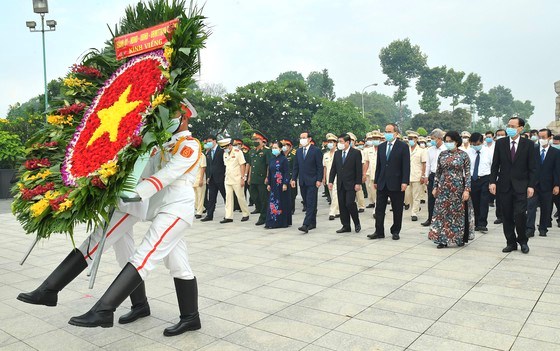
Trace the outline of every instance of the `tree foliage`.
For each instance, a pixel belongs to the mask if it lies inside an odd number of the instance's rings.
[[[437,111],[439,110],[440,103],[438,95],[440,96],[447,70],[446,66],[438,66],[432,68],[426,67],[423,69],[416,84],[416,89],[419,94],[421,94],[421,98],[419,101],[419,105],[422,110],[426,112]]]
[[[275,80],[279,83],[284,83],[288,81],[300,81],[305,82],[305,80],[302,74],[296,71],[288,71],[280,74],[279,75]]]
[[[344,133],[353,132],[359,138],[363,138],[367,132],[372,131],[372,126],[369,120],[363,117],[360,110],[350,102],[342,100],[336,101],[324,101],[322,105],[313,118],[311,124],[312,130],[322,138],[328,133],[333,133],[337,136]]]
[[[444,77],[443,81],[443,85],[441,91],[441,96],[445,98],[451,98],[452,101],[451,104],[453,111],[460,102],[462,97],[465,93],[465,87],[463,83],[463,79],[465,75],[465,73],[461,71],[456,71],[452,68],[447,70]]]
[[[469,126],[471,123],[471,114],[466,110],[462,108],[458,108],[453,111],[441,111],[443,112],[434,111],[418,114],[413,117],[410,122],[412,128],[416,129],[422,127],[428,130],[432,130],[438,128],[447,131],[453,130],[458,131],[468,130]]]
[[[367,92],[363,94],[364,100],[364,105],[365,117],[369,120],[372,125],[384,126],[390,123],[395,123],[399,121],[400,117],[399,106],[396,105],[392,98],[386,95],[375,92]],[[362,104],[362,94],[359,92],[355,92],[343,99],[352,103],[353,105],[361,110]],[[410,119],[412,114],[408,106],[403,105],[403,114],[404,120]]]
[[[323,98],[330,100],[334,100],[335,96],[334,89],[334,81],[330,77],[327,69],[323,69],[321,72],[317,71],[314,71],[309,74],[306,81],[308,86],[309,93],[315,96]]]

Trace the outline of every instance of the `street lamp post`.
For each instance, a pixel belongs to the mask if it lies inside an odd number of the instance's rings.
[[[42,35],[43,64],[44,88],[44,95],[45,113],[48,109],[48,91],[47,86],[46,63],[45,34],[44,32],[55,31],[57,23],[55,20],[47,20],[46,24],[49,28],[45,30],[45,14],[48,13],[48,0],[33,0],[33,11],[41,16],[41,29],[35,29],[37,25],[35,21],[26,21],[26,26],[29,28],[30,32],[40,32]]]
[[[369,87],[375,86],[379,85],[377,83],[373,83],[366,86],[362,89],[361,98],[362,96],[362,113],[364,119],[365,117],[364,98],[364,94],[365,90]]]

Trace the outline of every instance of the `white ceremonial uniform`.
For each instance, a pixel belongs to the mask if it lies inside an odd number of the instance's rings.
[[[204,211],[204,200],[206,189],[206,180],[205,171],[207,164],[206,157],[200,157],[199,166],[199,170],[195,181],[193,185],[195,193],[195,215],[202,215]]]
[[[420,202],[424,189],[423,185],[420,182],[422,175],[422,166],[427,162],[427,153],[425,149],[423,149],[416,145],[413,150],[410,150],[410,183],[405,192],[405,199],[404,203],[407,205],[411,205],[411,216],[417,216],[420,209]]]
[[[236,148],[234,148],[228,153],[224,152],[223,157],[225,168],[225,182],[226,197],[225,206],[225,219],[232,219],[234,207],[234,194],[237,198],[243,217],[248,217],[250,213],[244,193],[244,188],[241,184],[242,177],[241,166],[247,163],[246,162],[243,152]]]
[[[337,187],[336,176],[333,184],[333,188],[330,192],[331,197],[331,201],[329,213],[329,216],[336,216],[340,214],[339,209],[338,202]],[[334,158],[334,152],[329,151],[323,154],[323,165],[325,168],[325,177],[327,183]]]
[[[375,204],[376,200],[376,190],[374,186],[374,181],[376,164],[377,156],[377,148],[374,146],[365,148],[363,151],[362,158],[363,163],[369,162],[368,167],[366,171],[366,186],[369,200],[370,204]]]
[[[129,262],[135,266],[140,276],[145,279],[148,273],[155,268],[156,263],[163,260],[172,277],[185,280],[195,279],[188,261],[187,246],[183,240],[184,230],[192,225],[194,214],[194,202],[195,198],[193,186],[198,170],[201,153],[199,141],[191,137],[190,131],[184,131],[174,135],[170,141],[164,145],[164,149],[158,151],[152,155],[144,173],[151,176],[137,184],[136,191],[143,200],[149,199],[146,216],[146,220],[153,222]]]

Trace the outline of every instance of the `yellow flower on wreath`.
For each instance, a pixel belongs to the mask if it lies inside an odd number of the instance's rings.
[[[174,51],[172,47],[170,46],[165,46],[164,48],[164,52],[163,54],[168,63],[171,63],[171,57]]]
[[[44,180],[45,179],[53,173],[48,169],[44,171],[36,174],[37,175],[28,175],[24,177],[24,181],[32,181],[40,178]]]
[[[44,199],[49,200],[53,200],[60,196],[60,192],[56,191],[47,191],[44,196]]]
[[[153,99],[152,104],[151,104],[154,109],[158,106],[165,103],[170,100],[170,95],[160,94]]]
[[[106,179],[117,173],[118,169],[117,161],[110,161],[100,166],[102,167],[98,170],[98,172],[101,177]]]
[[[89,82],[86,80],[73,77],[69,77],[64,79],[63,80],[63,84],[68,87],[71,88],[79,88],[93,86],[93,83]]]
[[[67,210],[72,207],[73,203],[73,201],[69,199],[64,200],[59,206],[59,211],[58,209],[57,213],[63,212]]]
[[[32,218],[33,217],[39,217],[46,209],[50,207],[50,204],[48,199],[44,198],[34,204],[30,206],[30,210]]]
[[[49,124],[56,125],[62,125],[64,124],[71,125],[73,120],[73,116],[71,115],[66,116],[56,115],[50,115],[47,117],[47,121]]]

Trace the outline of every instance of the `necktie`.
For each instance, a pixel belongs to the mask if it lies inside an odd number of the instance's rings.
[[[515,141],[510,142],[512,143],[511,152],[511,157],[512,161],[514,160],[516,152],[515,145]]]
[[[393,144],[389,143],[388,142],[387,147],[386,159],[389,160],[390,155],[392,147],[392,145]]]
[[[346,158],[346,151],[343,152],[342,161],[344,165]]]
[[[303,148],[303,158],[305,159],[306,158],[307,148]]]
[[[212,152],[211,156],[212,154],[212,160],[214,160],[215,150],[217,149],[213,149]]]
[[[545,163],[544,162],[545,156],[545,149],[542,149],[541,154],[541,164]]]
[[[477,155],[475,161],[473,173],[473,174],[472,178],[474,182],[475,181],[478,179],[478,174],[480,159],[480,151],[476,151]]]

